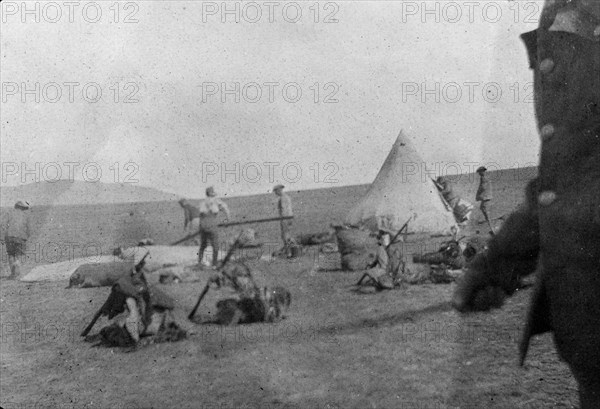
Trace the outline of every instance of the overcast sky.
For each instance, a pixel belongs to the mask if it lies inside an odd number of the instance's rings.
[[[276,183],[283,183],[292,190],[367,183],[372,182],[401,128],[409,135],[429,170],[439,173],[473,170],[474,163],[508,168],[536,163],[538,147],[527,55],[519,35],[536,27],[542,2],[501,2],[403,2],[372,1],[227,3],[232,14],[223,14],[222,2],[164,1],[77,3],[72,7],[59,3],[26,3],[31,13],[25,15],[21,2],[2,2],[1,60],[2,68],[1,143],[2,185],[22,184],[22,167],[35,170],[24,180],[53,180],[60,171],[63,178],[95,180],[99,170],[104,182],[132,182],[192,197],[200,197],[209,184],[224,196],[265,193]],[[96,90],[101,90],[101,99],[96,102]]]

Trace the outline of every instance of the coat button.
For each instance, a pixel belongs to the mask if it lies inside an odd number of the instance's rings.
[[[540,64],[539,68],[542,73],[546,74],[550,72],[551,72],[555,65],[553,60],[549,58],[545,59],[540,63]]]
[[[556,199],[556,193],[552,191],[545,191],[541,193],[540,193],[538,197],[538,203],[543,206],[548,206],[553,203]]]
[[[553,136],[555,132],[555,129],[553,125],[551,124],[547,124],[543,126],[540,131],[542,139],[542,140],[546,140]]]

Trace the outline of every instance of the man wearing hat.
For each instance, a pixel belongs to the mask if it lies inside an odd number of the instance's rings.
[[[213,257],[212,264],[215,268],[218,264],[219,241],[218,232],[218,226],[219,222],[218,217],[220,211],[224,211],[227,221],[230,217],[230,212],[228,206],[220,199],[216,197],[216,192],[212,186],[206,189],[206,198],[200,202],[199,212],[200,220],[200,234],[199,263],[202,263],[204,252],[209,243],[213,249]]]
[[[287,194],[282,191],[286,187],[278,183],[278,185],[274,186],[273,191],[279,198],[278,201],[278,212],[280,217],[288,217],[293,216],[292,204],[291,199]],[[282,249],[287,249],[291,242],[292,238],[290,234],[290,230],[292,225],[292,219],[280,220],[281,236],[284,245]]]
[[[521,363],[524,359],[531,336],[552,331],[555,345],[560,356],[569,366],[579,386],[580,409],[600,408],[600,0],[546,0],[537,29],[522,35],[529,56],[529,66],[533,71],[536,119],[541,139],[540,159],[537,177],[527,186],[525,202],[509,217],[489,244],[488,251],[477,254],[457,284],[452,304],[460,311],[484,310],[501,305],[504,297],[517,291],[519,277],[537,272],[528,319],[521,344]]]
[[[483,165],[476,170],[476,171],[480,177],[480,181],[475,200],[480,202],[480,208],[490,228],[490,231],[493,235],[494,231],[489,216],[489,207],[492,197],[492,187],[491,182],[488,178],[486,174],[487,169]]]
[[[9,279],[15,279],[19,277],[20,273],[20,257],[24,255],[25,246],[31,232],[29,216],[29,210],[30,206],[28,202],[24,201],[18,201],[15,205],[13,210],[9,213],[5,238],[10,269],[11,271]]]

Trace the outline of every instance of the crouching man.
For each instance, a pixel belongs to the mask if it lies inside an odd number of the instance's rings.
[[[273,323],[279,321],[285,317],[291,303],[291,293],[283,287],[259,287],[256,283],[249,268],[242,263],[237,263],[223,271],[221,275],[215,275],[208,281],[214,283],[219,287],[226,286],[232,287],[236,292],[238,297],[218,301],[216,305],[217,311],[216,322],[222,325],[232,325],[245,323],[264,322]]]
[[[368,267],[368,269],[356,285],[362,285],[365,279],[368,279],[365,284],[371,284],[378,290],[393,289],[400,284],[400,279],[399,272],[401,268],[401,254],[393,253],[391,258],[387,250],[390,250],[390,236],[387,232],[382,230],[378,235],[378,249],[374,261]]]
[[[180,340],[187,336],[187,331],[178,324],[175,319],[175,305],[174,300],[157,288],[149,286],[144,275],[143,269],[145,262],[145,255],[132,271],[131,275],[120,278],[113,286],[109,296],[90,324],[81,335],[86,336],[100,316],[107,316],[109,320],[117,317],[114,323],[101,329],[99,334],[86,338],[86,340],[110,346],[131,347],[153,342],[172,342]]]

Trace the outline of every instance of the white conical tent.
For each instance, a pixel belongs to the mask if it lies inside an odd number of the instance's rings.
[[[394,232],[398,231],[409,218],[408,233],[439,235],[451,234],[451,229],[455,224],[454,214],[446,209],[435,186],[431,180],[429,175],[424,172],[424,163],[402,130],[377,176],[365,195],[352,209],[347,216],[346,223],[353,225],[363,225],[373,231],[384,229]]]

